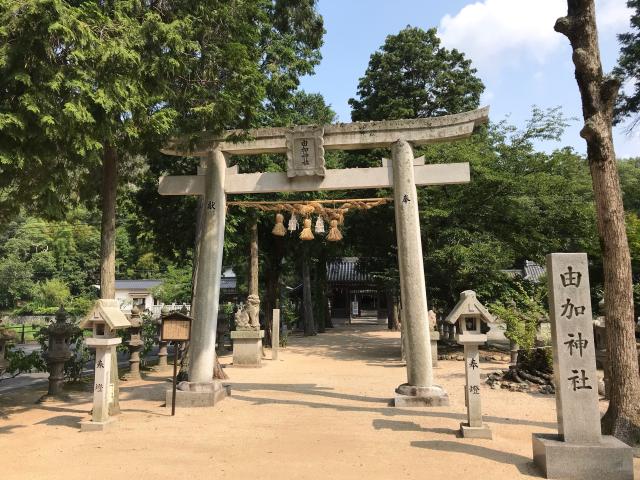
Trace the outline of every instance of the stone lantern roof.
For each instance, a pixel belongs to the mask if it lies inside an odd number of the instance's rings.
[[[455,324],[460,318],[469,317],[479,318],[486,323],[494,323],[495,319],[481,303],[477,298],[475,292],[471,290],[461,292],[460,299],[453,309],[446,318],[445,321],[451,324]]]
[[[131,326],[130,322],[122,311],[120,310],[118,302],[114,299],[99,299],[96,302],[90,312],[80,323],[80,328],[91,328],[95,322],[105,322],[111,330],[126,328]]]

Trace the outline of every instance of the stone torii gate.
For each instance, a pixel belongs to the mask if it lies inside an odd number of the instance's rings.
[[[193,176],[165,176],[160,178],[158,191],[162,195],[204,195],[204,216],[199,245],[198,267],[194,302],[196,317],[192,327],[189,372],[190,390],[203,392],[220,390],[212,380],[225,224],[226,194],[260,193],[380,188],[393,187],[402,305],[407,337],[407,382],[396,389],[396,405],[441,405],[449,403],[446,391],[433,384],[432,363],[416,185],[442,185],[470,182],[469,163],[424,165],[424,159],[414,159],[412,146],[462,139],[470,136],[476,126],[487,122],[489,108],[485,107],[474,111],[433,118],[328,125],[323,127],[312,126],[254,129],[247,132],[229,131],[218,137],[201,138],[193,149],[182,149],[174,142],[162,151],[167,155],[201,157],[199,172]],[[324,164],[324,150],[357,150],[392,147],[391,162],[383,160],[383,167],[326,170]],[[236,166],[228,168],[231,156],[261,154],[266,153],[287,153],[288,171],[281,173],[272,172],[239,174]],[[252,140],[233,142],[234,138],[247,133]]]

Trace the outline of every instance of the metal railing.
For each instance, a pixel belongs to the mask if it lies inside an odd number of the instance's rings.
[[[18,325],[8,326],[2,325],[2,327],[8,330],[13,330],[17,333],[15,341],[20,344],[25,344],[25,341],[28,334],[35,335],[37,329],[43,325],[21,324],[22,325]]]

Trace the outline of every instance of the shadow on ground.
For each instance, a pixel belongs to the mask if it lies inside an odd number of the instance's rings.
[[[393,407],[373,407],[348,405],[337,403],[324,403],[301,400],[259,397],[238,394],[237,391],[251,393],[251,389],[236,388],[235,383],[232,387],[232,397],[237,400],[250,402],[254,405],[295,405],[321,409],[331,409],[342,412],[372,412],[388,417],[405,416],[430,418],[436,417],[453,419],[463,421],[467,415],[444,411],[413,409],[408,409]],[[295,392],[303,395],[324,396],[322,397],[356,400],[360,399],[365,402],[387,403],[390,399],[355,396],[333,392],[328,392],[313,385],[301,384],[297,385],[289,384],[278,384],[276,388],[270,388],[266,385],[258,385],[257,390],[269,390]],[[515,425],[526,425],[547,428],[555,428],[556,424],[552,422],[518,419],[486,415],[482,417],[488,422],[500,424]],[[242,383],[237,385],[241,387]]]
[[[489,448],[479,445],[439,440],[437,441],[412,441],[410,446],[438,451],[451,452],[458,454],[469,455],[480,457],[500,463],[514,465],[521,474],[529,476],[533,478],[544,478],[535,467],[530,458]],[[477,478],[485,478],[481,473]]]

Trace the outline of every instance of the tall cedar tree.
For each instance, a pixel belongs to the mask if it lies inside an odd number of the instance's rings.
[[[631,262],[625,226],[624,210],[612,136],[612,119],[620,82],[617,78],[603,75],[598,40],[594,0],[568,0],[568,15],[557,20],[555,30],[567,36],[571,44],[576,78],[582,101],[584,124],[580,134],[587,142],[587,156],[592,178],[597,218],[597,227],[603,252],[604,280],[604,294],[606,302],[607,334],[607,353],[610,375],[610,400],[609,407],[602,420],[603,432],[613,435],[629,444],[636,444],[640,439],[640,379],[633,318],[633,300]]]
[[[430,117],[456,113],[477,108],[484,86],[480,79],[475,76],[476,71],[462,53],[455,49],[449,50],[441,46],[435,29],[423,30],[419,28],[407,27],[395,35],[388,36],[380,50],[372,54],[364,75],[359,81],[357,92],[359,98],[349,100],[352,110],[352,120],[357,121],[386,120],[408,118]]]
[[[9,215],[19,206],[45,214],[61,216],[69,204],[93,197],[99,187],[88,180],[102,176],[102,224],[101,297],[113,299],[115,270],[115,212],[118,171],[129,156],[156,150],[167,137],[182,130],[194,135],[205,127],[215,133],[225,128],[248,126],[267,99],[274,103],[281,102],[297,87],[299,75],[310,73],[317,62],[323,31],[322,20],[315,10],[315,0],[295,0],[138,2],[133,0],[99,2],[95,0],[75,1],[0,0],[0,209],[0,214]]]

